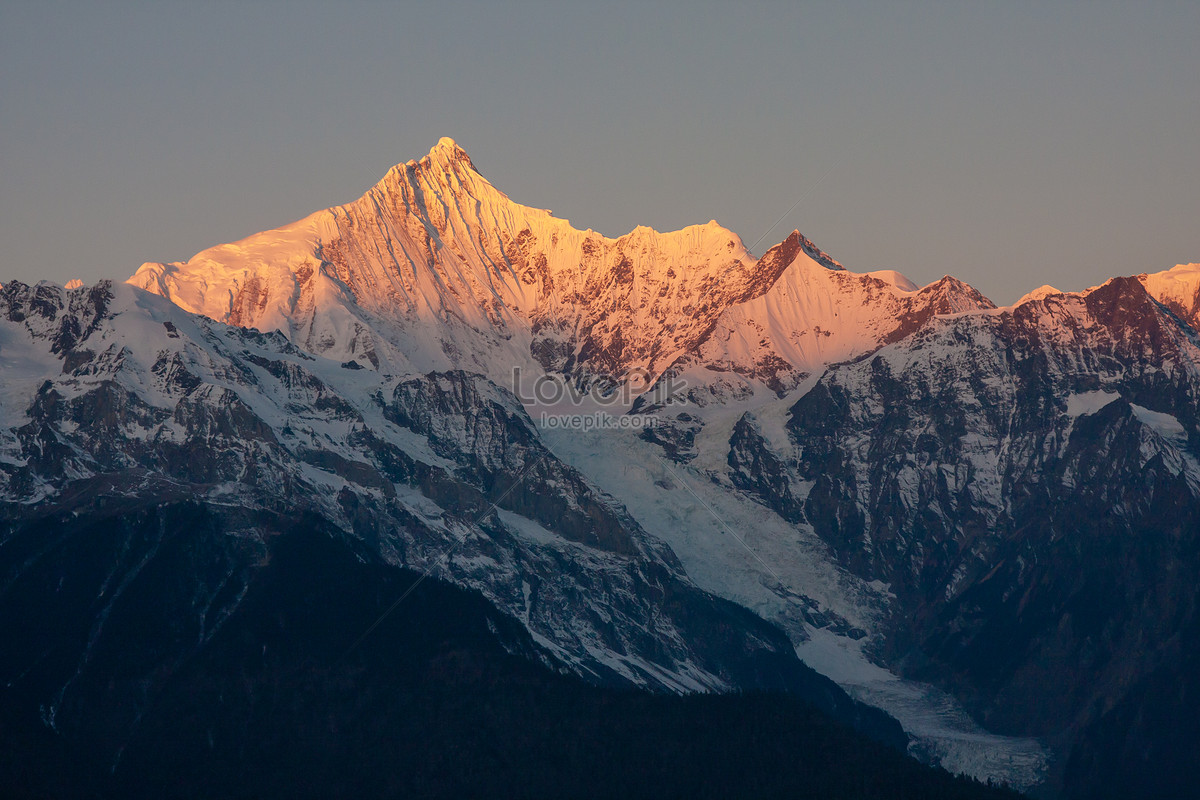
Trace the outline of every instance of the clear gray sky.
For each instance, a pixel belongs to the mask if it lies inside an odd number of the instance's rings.
[[[491,182],[514,199],[615,237],[643,223],[664,231],[714,219],[737,231],[758,254],[796,227],[852,270],[896,268],[920,284],[953,273],[1002,304],[1043,283],[1078,290],[1116,274],[1156,271],[1200,258],[1200,3],[995,3],[614,4],[310,2],[68,3],[0,2],[0,280],[127,278],[144,260],[175,260],[357,197],[396,163],[421,156],[444,134],[456,138]]]

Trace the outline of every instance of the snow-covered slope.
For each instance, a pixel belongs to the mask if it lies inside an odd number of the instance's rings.
[[[1045,284],[1027,293],[1017,300],[1014,306],[1018,306],[1031,301],[1042,300],[1049,296],[1063,294],[1060,290],[1048,284]]]
[[[214,323],[133,286],[105,284],[77,289],[9,282],[0,294],[0,522],[11,524],[41,514],[179,499],[229,509],[315,516],[374,549],[386,560],[473,588],[526,627],[544,651],[591,680],[683,691],[754,685],[774,672],[757,660],[783,657],[781,677],[800,669],[784,636],[745,611],[697,590],[666,545],[646,535],[620,504],[600,492],[546,449],[515,396],[478,375],[460,371],[394,377],[307,354],[281,336]]]
[[[873,351],[916,330],[934,316],[994,307],[989,301],[972,288],[949,276],[920,289],[896,272],[858,274],[842,269],[831,269],[812,255],[797,231],[782,244],[785,253],[795,253],[788,266],[766,293],[728,308],[718,319],[712,333],[695,350],[690,361],[710,371],[722,370],[761,380],[780,394],[796,386],[806,376],[830,363],[847,360]]]
[[[1192,264],[1178,265],[1169,270],[1137,276],[1149,294],[1169,308],[1178,316],[1194,328],[1200,329],[1200,264]]]
[[[1043,780],[1049,753],[1035,738],[994,735],[981,728],[953,698],[925,683],[907,680],[881,666],[871,653],[880,649],[895,597],[884,582],[867,580],[844,568],[806,520],[791,521],[766,509],[759,498],[731,483],[726,459],[730,446],[727,438],[720,450],[714,437],[712,459],[699,458],[688,464],[675,463],[654,445],[627,431],[575,433],[542,431],[553,451],[622,503],[649,534],[665,541],[680,559],[689,576],[707,590],[745,606],[788,632],[805,664],[834,679],[855,698],[882,709],[896,718],[912,738],[911,753],[955,772],[1006,781],[1025,789]],[[785,414],[796,399],[765,397],[754,414],[760,418]]]

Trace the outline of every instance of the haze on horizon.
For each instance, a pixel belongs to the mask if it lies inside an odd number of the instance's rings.
[[[614,237],[643,224],[664,231],[717,219],[759,255],[795,227],[852,270],[896,269],[921,285],[949,272],[1003,304],[1046,282],[1073,291],[1119,276],[1200,261],[1200,151],[1193,142],[1200,127],[1200,6],[1194,4],[922,5],[903,7],[885,3],[724,6],[674,3],[560,8],[551,4],[438,4],[205,3],[171,7],[127,2],[100,6],[6,2],[0,10],[0,236],[5,245],[0,280],[126,279],[143,261],[172,261],[356,198],[396,163],[423,156],[442,135],[459,141],[488,180],[513,199]]]

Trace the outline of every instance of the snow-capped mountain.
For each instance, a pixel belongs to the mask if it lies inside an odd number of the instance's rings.
[[[547,211],[514,204],[479,174],[465,152],[449,139],[442,139],[425,158],[396,166],[358,201],[316,213],[290,226],[205,251],[184,264],[145,264],[130,282],[171,299],[185,309],[234,325],[283,330],[308,350],[342,360],[357,358],[392,371],[464,368],[486,373],[493,364],[581,364],[600,375],[617,375],[636,367],[654,370],[700,338],[723,306],[766,290],[785,264],[771,259],[756,264],[737,236],[714,222],[663,235],[644,227],[616,240],[573,228]]]
[[[549,451],[512,393],[464,370],[392,376],[308,354],[279,334],[216,323],[130,285],[105,283],[76,289],[9,282],[0,292],[0,364],[4,371],[0,443],[0,574],[15,603],[47,604],[58,588],[29,582],[47,570],[83,583],[69,588],[90,598],[69,623],[90,631],[76,649],[56,656],[57,685],[28,663],[39,644],[21,638],[12,662],[0,660],[12,691],[36,693],[46,725],[67,735],[101,723],[87,714],[97,686],[113,679],[97,665],[143,611],[124,599],[148,568],[157,574],[167,551],[183,546],[196,572],[177,575],[161,600],[198,625],[196,641],[152,643],[121,666],[121,680],[153,687],[208,647],[268,564],[271,541],[293,527],[327,529],[380,562],[435,575],[477,592],[528,632],[536,660],[596,682],[686,693],[750,687],[789,689],[871,736],[902,746],[905,738],[895,721],[853,700],[798,661],[785,634],[741,607],[696,588],[667,546],[645,533],[626,510]],[[120,701],[131,716],[106,735],[118,753],[154,694],[142,691]],[[77,564],[62,539],[92,541],[103,553]],[[198,515],[208,521],[182,530],[168,521]],[[347,619],[344,625],[368,634],[371,619]]]
[[[453,140],[443,139],[425,158],[396,166],[359,200],[172,264],[145,263],[126,284],[74,288],[6,283],[0,293],[0,484],[8,541],[27,537],[30,518],[48,526],[123,504],[144,509],[183,498],[228,516],[246,542],[267,542],[287,514],[305,513],[390,564],[425,571],[476,591],[526,630],[537,652],[521,652],[595,681],[682,691],[786,685],[883,739],[896,731],[801,666],[794,655],[904,724],[916,752],[953,770],[1076,794],[1180,773],[1181,756],[1150,721],[1199,711],[1191,678],[1200,569],[1200,343],[1196,332],[1200,271],[1195,265],[1113,281],[1079,294],[1043,286],[1003,309],[951,276],[919,288],[894,271],[850,272],[797,231],[758,258],[717,222],[662,234],[644,227],[613,240],[512,201],[490,184]],[[664,388],[609,408],[635,413],[643,427],[584,431],[538,427],[539,401],[515,390],[514,373],[587,387]],[[206,621],[253,576],[254,559],[220,568],[196,584],[197,610]],[[69,701],[72,681],[45,701],[51,720]],[[137,564],[124,564],[105,583],[117,587]],[[1136,731],[1130,741],[1114,741],[1116,724]],[[90,642],[76,666],[87,673]]]
[[[696,591],[667,547],[647,536],[619,504],[603,496],[545,448],[515,397],[477,375],[458,371],[392,378],[306,354],[277,333],[266,334],[207,321],[153,295],[117,283],[75,290],[9,283],[0,293],[5,365],[5,428],[0,439],[0,488],[15,520],[40,508],[61,508],[107,496],[144,500],[183,496],[224,506],[292,513],[310,512],[371,543],[386,557],[413,568],[434,570],[482,593],[525,625],[546,650],[593,679],[680,690],[727,689],[752,679],[724,656],[786,653],[786,642],[765,626],[712,662],[698,651],[709,639],[688,626],[755,628],[752,616],[733,624],[739,610]]]
[[[949,277],[920,291],[897,273],[853,275],[797,232],[756,260],[737,235],[714,222],[664,234],[642,226],[616,240],[576,228],[547,211],[516,204],[485,180],[459,145],[444,137],[424,159],[395,166],[359,200],[314,214],[291,225],[207,250],[182,263],[143,265],[128,282],[168,298],[184,309],[233,325],[281,331],[306,351],[391,372],[467,369],[507,385],[513,367],[619,382],[633,372],[639,381],[655,378],[676,364],[698,362],[783,386],[824,363],[866,352],[912,328],[933,314],[991,306],[980,294]]]

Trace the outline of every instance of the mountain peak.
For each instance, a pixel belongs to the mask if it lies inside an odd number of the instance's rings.
[[[437,165],[443,168],[452,168],[457,164],[462,164],[478,174],[478,172],[469,155],[453,138],[443,136],[439,139],[426,156],[418,161],[409,161],[405,166],[418,166]]]
[[[204,251],[186,262],[144,265],[129,282],[169,298],[186,309],[236,326],[281,330],[302,348],[341,361],[364,359],[373,366],[398,372],[467,369],[502,379],[517,365],[617,379],[634,368],[660,374],[684,354],[696,352],[728,309],[766,296],[789,269],[792,277],[747,319],[729,318],[737,337],[753,341],[753,356],[768,327],[782,340],[822,340],[819,348],[780,344],[777,361],[806,370],[848,349],[829,340],[833,330],[845,328],[846,306],[862,307],[872,326],[868,336],[848,335],[856,347],[879,346],[877,318],[909,313],[907,302],[892,296],[915,289],[908,280],[864,278],[850,272],[796,230],[756,261],[739,237],[714,220],[663,234],[642,225],[617,240],[574,228],[548,211],[515,203],[478,173],[466,152],[452,138],[442,137],[422,159],[397,165],[359,199],[312,215],[294,224]],[[960,291],[924,292],[918,302],[924,315],[977,308],[982,302],[960,301]],[[742,350],[735,346],[727,355],[741,366]]]
[[[1060,295],[1064,292],[1051,285],[1045,284],[1027,293],[1017,300],[1013,305],[1018,306],[1028,302],[1042,300],[1050,296]]]

